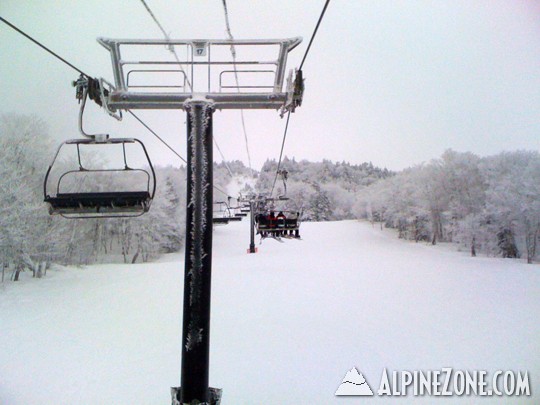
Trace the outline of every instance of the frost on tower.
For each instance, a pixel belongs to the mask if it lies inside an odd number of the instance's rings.
[[[98,42],[110,51],[114,76],[114,85],[101,80],[103,105],[109,114],[117,116],[122,109],[180,109],[187,112],[187,199],[182,354],[181,388],[173,388],[173,404],[219,404],[220,390],[208,388],[210,305],[212,246],[212,204],[213,200],[212,161],[212,119],[214,110],[233,109],[280,109],[282,114],[293,111],[301,104],[303,92],[303,79],[300,71],[289,72],[285,86],[285,72],[288,53],[300,44],[301,38],[270,40],[209,40],[205,39],[183,40],[126,40],[98,38]]]

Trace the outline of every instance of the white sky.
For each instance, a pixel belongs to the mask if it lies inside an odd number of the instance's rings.
[[[306,90],[303,104],[292,117],[284,153],[297,159],[347,161],[354,163],[370,161],[379,166],[397,170],[438,157],[447,148],[484,155],[517,149],[540,150],[540,2],[519,0],[449,1],[332,0],[304,67]],[[162,39],[161,33],[139,0],[119,1],[1,0],[0,15],[43,43],[85,72],[113,81],[109,53],[96,42],[96,37]],[[0,112],[36,113],[50,123],[50,133],[60,140],[78,137],[77,122],[78,107],[71,84],[78,74],[0,22]],[[232,32],[236,39],[303,37],[305,42],[290,54],[288,69],[299,65],[325,0],[227,0]],[[226,38],[222,0],[146,0],[172,38]],[[253,167],[259,169],[267,158],[278,158],[285,121],[274,111],[252,111],[245,111]],[[86,120],[88,131],[107,131],[113,136],[138,137],[147,145],[154,161],[160,164],[178,164],[178,159],[129,116],[119,124],[91,103]],[[226,158],[247,161],[239,111],[217,111],[214,116],[214,134]],[[186,132],[184,111],[139,111],[140,116],[184,156]]]

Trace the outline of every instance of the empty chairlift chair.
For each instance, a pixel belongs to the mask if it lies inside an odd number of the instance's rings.
[[[236,211],[236,207],[230,207],[229,214],[229,221],[234,221],[232,222],[241,221],[243,218],[243,216],[239,215],[240,214],[233,212]]]
[[[155,193],[156,183],[155,172],[143,143],[133,138],[117,138],[103,141],[96,141],[92,139],[79,139],[69,140],[61,144],[52,162],[47,171],[44,183],[44,201],[49,204],[49,214],[58,214],[68,218],[130,217],[141,215],[148,211]],[[131,160],[128,165],[128,154]]]
[[[229,209],[226,203],[222,201],[218,201],[213,203],[213,216],[212,221],[214,225],[228,224],[230,219],[230,216]]]
[[[231,205],[233,198],[234,197],[228,196],[226,201],[223,202],[227,208],[228,218],[229,222],[233,221],[233,222],[242,220],[242,217],[236,214],[237,210],[241,207]]]

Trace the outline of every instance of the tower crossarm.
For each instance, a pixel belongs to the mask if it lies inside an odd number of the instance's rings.
[[[216,109],[277,109],[285,107],[292,96],[293,89],[290,85],[285,86],[285,73],[288,54],[302,42],[300,37],[284,39],[220,40],[208,39],[170,40],[130,39],[116,39],[98,38],[98,42],[110,52],[114,77],[114,84],[105,98],[105,107],[112,112],[123,109],[184,109],[185,102],[195,98],[212,102]]]

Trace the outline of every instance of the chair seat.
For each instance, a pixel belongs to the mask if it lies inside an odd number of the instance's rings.
[[[81,193],[60,193],[53,197],[47,196],[44,201],[50,204],[52,213],[81,212],[81,213],[105,211],[110,212],[135,211],[147,211],[150,199],[150,194],[146,191],[130,191],[126,192],[103,192]]]

